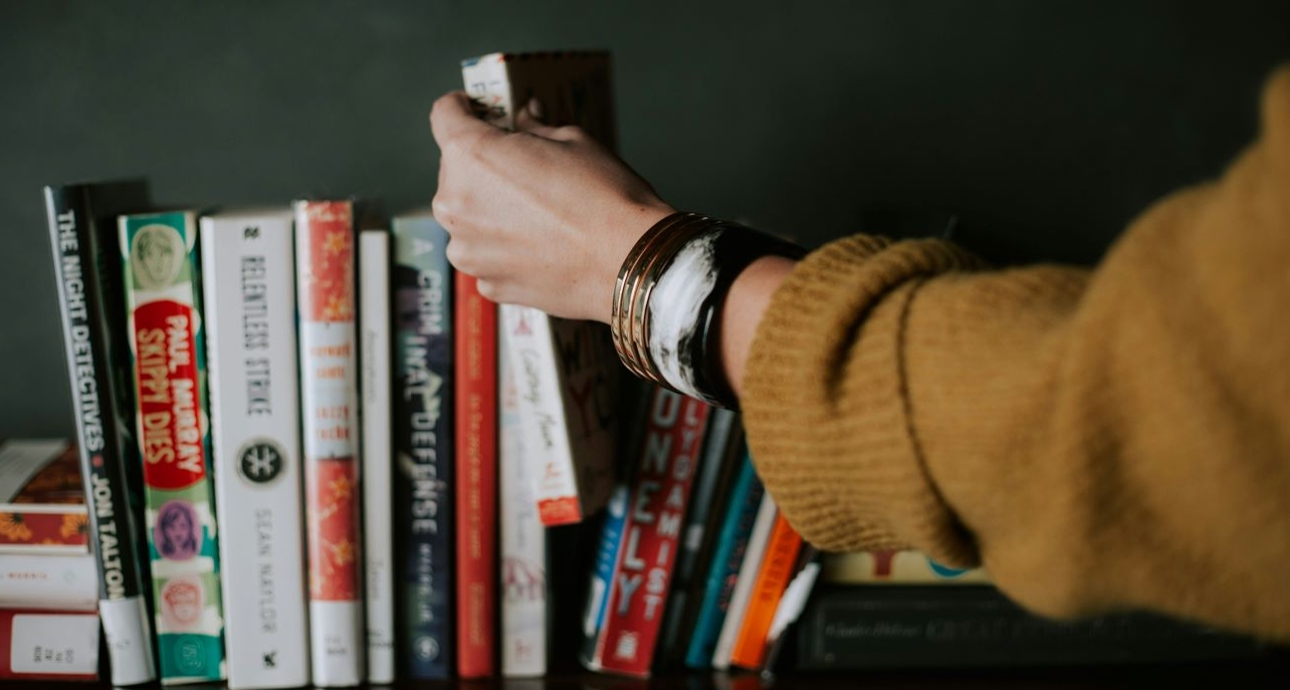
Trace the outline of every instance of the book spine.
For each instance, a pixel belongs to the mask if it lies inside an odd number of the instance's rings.
[[[729,447],[737,445],[737,413],[730,410],[714,408],[709,419],[702,457],[698,469],[678,555],[659,648],[657,666],[672,668],[678,665],[691,632],[701,583],[698,572],[701,555],[709,553],[717,525],[708,524],[721,517],[721,510],[736,458],[729,452]]]
[[[803,543],[799,553],[799,560],[796,572],[785,589],[777,607],[766,638],[765,651],[760,670],[764,681],[773,681],[780,661],[791,637],[785,634],[790,626],[797,622],[811,596],[822,568],[819,559],[819,552],[809,544]]]
[[[603,670],[641,677],[648,677],[667,600],[671,576],[709,409],[707,405],[669,390],[657,389],[651,405],[648,420],[649,427],[638,465],[625,525],[623,552],[613,579],[608,602],[608,619],[599,636],[595,658]]]
[[[592,670],[600,670],[596,652],[599,639],[607,619],[609,594],[621,554],[629,494],[628,484],[620,483],[612,493],[606,509],[589,584],[583,624],[583,634],[584,642],[580,655],[583,665]]]
[[[367,678],[370,683],[390,684],[395,677],[394,632],[392,513],[389,499],[392,494],[392,449],[390,395],[391,386],[390,285],[390,234],[384,230],[363,230],[359,238],[359,312],[362,401],[362,457],[363,465],[365,590],[366,598]]]
[[[497,598],[496,574],[496,506],[497,324],[496,305],[479,294],[476,279],[463,273],[455,273],[456,428],[457,450],[456,488],[457,530],[456,554],[458,591],[457,627],[458,675],[466,679],[485,678],[495,675],[496,638],[495,617]]]
[[[297,285],[303,445],[304,452],[306,545],[308,556],[312,683],[326,687],[359,685],[363,680],[365,643],[361,585],[358,408],[353,203],[345,201],[300,201],[295,204]]]
[[[204,217],[201,221],[204,317],[210,366],[210,388],[215,492],[218,523],[224,535],[220,547],[229,688],[295,688],[309,682],[302,516],[296,321],[293,261],[293,229],[290,216],[280,214],[255,217]]]
[[[801,538],[781,513],[776,518],[762,563],[753,586],[748,606],[731,655],[731,664],[753,670],[759,669],[763,663],[768,636],[777,608],[795,568],[802,543]]]
[[[152,630],[144,592],[144,569],[137,539],[140,532],[129,502],[130,487],[126,465],[136,451],[122,435],[132,428],[125,415],[125,405],[115,394],[128,388],[114,385],[110,368],[113,356],[126,357],[119,344],[125,338],[119,323],[114,334],[109,315],[122,313],[114,292],[120,290],[120,264],[112,234],[100,232],[89,201],[89,191],[79,187],[46,187],[45,196],[75,420],[81,469],[84,475],[90,534],[98,572],[100,611],[114,685],[136,685],[156,680],[156,668],[152,650]]]
[[[717,643],[729,606],[747,545],[764,493],[749,457],[745,455],[742,459],[720,534],[710,564],[693,632],[686,650],[686,666],[695,669],[708,669],[711,665]]]
[[[502,354],[515,372],[520,428],[524,435],[525,461],[534,465],[537,471],[528,473],[534,486],[533,495],[541,522],[548,526],[576,523],[584,518],[573,465],[567,421],[561,398],[561,384],[556,365],[554,336],[549,318],[538,310],[517,305],[500,305],[499,310],[499,329],[507,334],[511,346]]]
[[[74,555],[18,555],[0,554],[0,608],[25,608],[79,611],[94,610],[97,605],[98,587],[98,575],[95,560],[90,554]]]
[[[139,451],[143,459],[146,534],[151,556],[157,646],[162,684],[224,680],[225,672],[219,559],[210,464],[209,408],[206,393],[206,367],[197,243],[197,219],[192,211],[121,216],[119,230],[135,387],[134,392]]]
[[[759,570],[765,555],[769,537],[777,516],[777,509],[769,493],[764,493],[743,555],[722,627],[712,659],[713,668],[724,671],[730,667],[731,657],[746,614]]]
[[[451,676],[455,659],[453,632],[455,514],[452,489],[454,478],[452,273],[444,252],[448,239],[446,231],[429,217],[399,217],[392,222],[395,243],[394,294],[397,373],[393,413],[397,481],[394,486],[396,551],[401,555],[398,604],[395,610],[398,627],[396,656],[401,674],[412,679],[444,679]]]
[[[503,677],[540,677],[547,672],[547,644],[546,539],[533,494],[533,479],[521,428],[521,409],[510,350],[514,346],[506,328],[499,331],[499,483],[500,501],[501,673]]]
[[[94,681],[98,679],[99,657],[99,616],[92,611],[79,613],[54,613],[43,611],[0,609],[0,679],[35,681]]]
[[[1045,619],[1026,612],[989,587],[947,587],[913,585],[898,587],[831,587],[817,592],[802,614],[797,631],[797,671],[851,671],[864,669],[1002,667],[1131,663],[1138,664],[1247,658],[1267,653],[1265,647],[1251,638],[1225,634],[1159,616],[1130,613],[1070,620]]]

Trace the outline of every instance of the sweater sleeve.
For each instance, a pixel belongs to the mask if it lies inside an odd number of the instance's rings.
[[[984,565],[1002,591],[1039,613],[1063,617],[1124,608],[1149,609],[1284,640],[1290,638],[1290,599],[1284,592],[1290,554],[1290,70],[1283,67],[1264,91],[1262,136],[1217,181],[1166,197],[1136,220],[1094,271],[1046,265],[990,272],[950,243],[932,240],[896,242],[861,235],[837,241],[806,257],[780,287],[760,325],[747,362],[742,402],[749,441],[760,476],[791,523],[810,541],[829,550],[854,550],[913,546],[950,565]]]

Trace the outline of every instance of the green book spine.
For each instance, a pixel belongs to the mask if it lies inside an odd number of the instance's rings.
[[[204,335],[202,330],[196,213],[189,211],[121,216],[119,226],[134,391],[137,438],[142,459],[145,496],[145,529],[150,553],[157,645],[162,684],[224,680],[225,658],[222,640],[222,610],[212,482]]]

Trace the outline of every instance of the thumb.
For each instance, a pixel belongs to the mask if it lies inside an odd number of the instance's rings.
[[[544,109],[540,101],[535,98],[531,98],[516,114],[515,121],[515,130],[531,134],[548,139],[556,139],[558,128],[547,125],[544,118]]]
[[[431,129],[434,137],[441,149],[451,142],[463,136],[478,135],[497,130],[480,119],[475,112],[470,100],[463,91],[454,91],[444,95],[435,101],[429,117]]]

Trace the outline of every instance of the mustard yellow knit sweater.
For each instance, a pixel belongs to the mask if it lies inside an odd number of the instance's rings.
[[[776,294],[752,346],[744,381],[744,420],[758,472],[788,519],[806,539],[828,550],[851,550],[911,546],[953,566],[984,564],[1002,591],[1039,613],[1065,617],[1121,608],[1145,608],[1283,640],[1290,639],[1290,66],[1273,76],[1264,95],[1261,136],[1218,181],[1172,194],[1139,217],[1094,270],[1047,265],[991,272],[954,245],[936,240],[895,242],[861,235],[830,243],[801,262]]]

